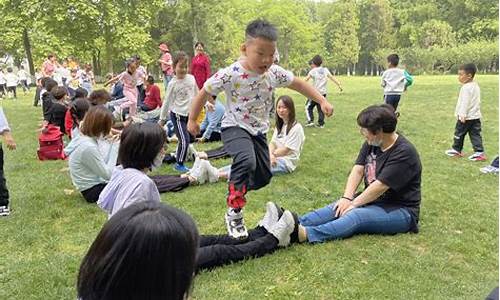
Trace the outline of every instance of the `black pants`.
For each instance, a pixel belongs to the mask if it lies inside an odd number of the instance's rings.
[[[4,157],[3,150],[1,144],[0,145],[0,206],[8,206],[9,204],[9,192],[6,185],[6,180],[4,174]]]
[[[306,108],[306,116],[308,123],[313,123],[314,121],[314,108],[316,107],[318,114],[318,125],[323,126],[324,124],[324,119],[325,117],[323,112],[319,103],[315,102],[312,100],[308,99],[305,106]],[[322,95],[326,98],[326,94]]]
[[[188,152],[189,145],[193,139],[187,129],[188,116],[182,116],[173,112],[170,112],[170,119],[172,120],[174,127],[174,131],[178,139],[178,143],[176,153],[176,160],[178,164],[183,164],[186,159]]]
[[[274,252],[278,247],[278,241],[274,236],[270,234],[262,227],[257,227],[249,232],[249,236],[246,240],[235,239],[227,235],[204,235],[200,237],[200,246],[197,255],[197,271],[204,269],[209,269],[253,257],[259,257]]]
[[[188,178],[187,177],[183,178],[177,175],[157,175],[153,176],[149,176],[155,183],[160,193],[169,192],[176,192],[181,190],[189,186],[190,182]]]
[[[6,95],[6,84],[0,84],[0,97],[5,97]]]
[[[224,146],[224,150],[232,157],[233,161],[231,167],[231,172],[229,182],[228,206],[234,208],[240,208],[244,206],[246,201],[244,196],[247,190],[257,190],[265,186],[270,182],[272,175],[270,165],[269,151],[265,134],[260,134],[256,136],[250,135],[244,128],[236,127],[231,127],[223,128],[221,134]]]
[[[207,141],[207,142],[211,142],[220,141],[221,139],[221,134],[218,132],[212,131],[208,140]],[[204,136],[205,130],[201,130],[200,134],[196,137],[200,138]]]
[[[82,191],[81,192],[81,193],[86,201],[90,203],[94,203],[97,202],[102,191],[105,188],[106,184],[104,183],[100,183],[102,184],[98,184],[89,189]]]
[[[384,103],[388,104],[394,107],[394,111],[396,111],[401,97],[401,95],[384,95]]]
[[[215,149],[210,150],[206,151],[207,155],[208,160],[213,159],[225,158],[229,156],[229,154],[224,150],[224,146],[222,146]]]
[[[9,86],[8,88],[7,86],[7,91],[11,93],[13,93],[13,97],[16,98],[17,98],[16,86]]]
[[[39,105],[41,95],[40,94],[42,90],[42,87],[41,87],[37,85],[35,93],[33,106],[38,106],[38,103]]]
[[[452,148],[460,153],[462,151],[464,142],[465,135],[468,134],[474,150],[476,152],[484,152],[482,141],[481,132],[481,123],[480,119],[476,119],[472,120],[466,120],[465,123],[460,122],[458,119],[455,127],[454,140]]]
[[[146,92],[144,86],[144,84],[140,84],[142,85],[137,85],[138,95],[137,103],[140,105],[141,104],[142,104],[146,96]]]

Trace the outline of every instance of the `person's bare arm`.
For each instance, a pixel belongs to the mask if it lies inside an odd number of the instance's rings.
[[[325,115],[329,117],[333,114],[333,106],[314,88],[309,84],[302,80],[295,77],[292,82],[288,87],[293,90],[297,91],[303,95],[307,98],[312,100],[320,104],[321,108]]]

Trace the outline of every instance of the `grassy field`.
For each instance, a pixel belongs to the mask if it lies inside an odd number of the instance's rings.
[[[487,164],[448,158],[442,153],[451,146],[455,121],[454,112],[459,86],[456,76],[417,77],[414,84],[404,96],[400,105],[401,115],[398,128],[418,149],[423,164],[420,233],[391,236],[375,236],[363,235],[344,240],[314,245],[296,245],[267,256],[223,267],[196,277],[193,298],[198,299],[483,299],[498,282],[498,175],[480,175],[479,168]],[[4,99],[2,103],[19,147],[15,152],[6,152],[5,170],[11,195],[11,216],[0,220],[0,299],[76,299],[75,283],[80,261],[106,219],[106,215],[95,205],[87,204],[71,183],[64,161],[39,162],[36,157],[37,141],[37,127],[41,119],[41,108],[32,106],[32,92],[16,101]],[[358,112],[370,104],[381,102],[382,96],[378,78],[339,77],[346,90],[341,94],[330,84],[328,99],[334,103],[336,115],[328,120],[324,129],[305,128],[306,141],[299,166],[294,174],[273,178],[272,183],[259,191],[249,193],[245,221],[252,227],[263,215],[266,201],[272,200],[301,214],[324,205],[341,195],[347,175],[363,141],[355,121]],[[224,221],[226,183],[190,187],[182,192],[162,194],[162,201],[183,209],[191,214],[198,224],[201,233],[221,233],[225,232]],[[498,76],[476,76],[482,92],[483,135],[485,148],[490,161],[498,152]],[[279,94],[288,93],[295,99],[298,118],[304,125],[304,98],[289,90],[280,90]],[[171,166],[163,166],[158,173],[173,173]],[[464,151],[469,154],[473,151],[467,138]],[[223,166],[228,160],[213,161],[216,166]],[[214,144],[199,147],[205,149],[218,146]]]

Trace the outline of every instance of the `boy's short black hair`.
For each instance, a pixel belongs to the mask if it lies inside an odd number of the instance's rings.
[[[77,98],[86,98],[88,95],[88,91],[86,89],[79,87],[75,90],[74,98],[76,99]]]
[[[311,60],[313,64],[317,66],[321,66],[323,61],[322,62],[322,57],[319,55],[315,55],[312,60]]]
[[[375,134],[379,132],[380,130],[385,133],[391,133],[395,131],[397,123],[397,118],[394,109],[391,105],[387,104],[383,104],[379,105],[373,105],[366,108],[359,113],[357,120],[358,125],[362,128],[366,128],[370,133]]]
[[[147,78],[147,82],[150,84],[154,84],[154,77],[151,75],[150,74]]]
[[[459,70],[463,70],[465,73],[466,74],[471,75],[473,79],[477,71],[477,68],[475,64],[473,63],[466,63],[468,64],[464,64],[459,67]]]
[[[143,170],[152,166],[155,159],[166,142],[167,138],[165,130],[159,125],[155,123],[143,122],[145,123],[137,123],[130,125],[124,129],[121,135],[121,139],[118,156],[118,163],[122,165],[125,168],[134,168],[139,170]]]
[[[277,41],[278,37],[278,32],[275,26],[266,20],[262,19],[258,19],[253,21],[248,24],[245,31],[245,35],[247,40],[253,38],[263,38],[273,42]]]
[[[58,83],[54,80],[52,78],[48,78],[45,82],[45,84],[43,85],[46,90],[46,91],[51,92],[53,88],[58,86]]]
[[[12,67],[8,67],[7,70],[7,72],[10,72],[8,73],[12,72],[13,72],[13,71]]]
[[[55,86],[51,91],[51,93],[56,100],[61,100],[67,95],[67,91],[66,88],[58,86]]]
[[[183,63],[185,62],[187,66],[188,60],[189,59],[187,54],[183,51],[179,51],[175,53],[173,59],[173,63],[172,65],[174,69],[179,62]]]
[[[387,61],[393,66],[398,66],[399,62],[399,57],[398,55],[394,53],[395,54],[391,54],[387,57]]]

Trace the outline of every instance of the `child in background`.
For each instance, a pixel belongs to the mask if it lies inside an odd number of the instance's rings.
[[[480,93],[480,89],[478,83],[473,79],[477,70],[475,64],[469,63],[459,67],[458,75],[458,79],[462,86],[458,98],[455,113],[457,118],[454,136],[454,142],[451,149],[445,151],[445,154],[452,157],[463,157],[462,151],[465,135],[469,134],[470,139],[473,147],[474,153],[467,158],[472,161],[482,161],[486,160],[482,141],[481,130]]]
[[[56,86],[57,88],[57,82],[51,78],[47,77],[44,77],[41,81],[43,85],[43,89],[41,91],[40,95],[41,97],[42,109],[44,120],[48,120],[49,118],[49,110],[55,100],[54,96],[51,92]]]
[[[0,98],[5,98],[6,96],[6,82],[5,73],[4,73],[2,68],[0,68]]]
[[[44,121],[45,126],[51,124],[59,127],[59,128],[62,133],[66,133],[65,126],[65,117],[67,110],[67,105],[66,101],[68,97],[66,89],[63,87],[57,86],[52,89],[51,93],[55,100],[51,105],[47,112],[47,117]]]
[[[7,188],[6,183],[4,172],[4,159],[3,150],[0,143],[0,216],[7,216],[10,214],[9,199],[9,192]],[[11,134],[11,130],[10,128],[2,107],[0,107],[0,135],[2,135],[5,143],[9,150],[16,150],[16,144]]]
[[[26,95],[26,91],[29,91],[28,78],[31,76],[24,70],[24,66],[22,64],[19,69],[17,75],[19,79],[21,86],[23,90],[24,95]]]
[[[10,93],[11,94],[11,98],[17,99],[17,95],[16,88],[19,82],[19,80],[17,76],[13,71],[12,67],[8,67],[7,69],[7,73],[5,77],[6,81],[7,92],[8,94]]]
[[[75,92],[79,87],[80,89],[80,80],[78,72],[76,69],[72,69],[70,72],[70,77],[68,80],[68,90],[70,97],[74,97],[75,93]]]
[[[62,65],[60,65],[58,70],[61,75],[61,77],[62,83],[65,88],[68,88],[69,81],[71,78],[71,72],[69,68],[68,67],[68,63],[67,59],[65,60],[64,60]]]
[[[397,67],[399,63],[399,56],[396,54],[392,54],[387,57],[388,67],[383,73],[382,76],[381,86],[384,88],[384,102],[393,106],[396,112],[402,94],[406,88],[406,80],[405,71],[402,69]],[[399,114],[397,111],[396,113],[397,117]]]
[[[318,92],[326,98],[327,94],[327,83],[328,79],[329,79],[336,84],[341,92],[343,91],[341,84],[330,72],[328,68],[321,66],[323,62],[321,56],[315,55],[311,61],[311,66],[312,68],[305,79],[306,83],[312,77],[314,86]],[[318,103],[308,99],[306,103],[306,113],[307,121],[306,127],[314,126],[314,109],[316,106],[318,113],[318,127],[323,129],[324,125],[324,115]]]
[[[118,156],[118,166],[114,169],[110,180],[100,195],[97,205],[107,212],[109,218],[118,211],[132,204],[149,200],[149,201],[160,202],[160,195],[157,187],[153,180],[146,175],[148,171],[161,166],[165,152],[164,147],[167,140],[166,133],[158,124],[145,122],[132,124],[124,129],[121,135],[121,139]]]
[[[141,59],[139,55],[136,55],[132,58],[134,58],[137,66],[137,69],[135,73],[136,81],[136,85],[138,92],[138,99],[137,103],[140,105],[144,103],[143,102],[146,96],[146,92],[145,89],[144,84],[147,78],[147,72],[146,68],[142,65],[141,64]]]
[[[153,76],[150,75],[145,82],[146,87],[144,100],[140,105],[141,109],[144,111],[150,111],[162,106],[162,104],[159,87],[155,85]]]
[[[225,111],[225,109],[223,105],[220,101],[216,100],[214,104],[207,102],[206,107],[206,114],[204,119],[200,126],[200,136],[198,140],[201,143],[208,142],[221,141],[221,124]]]
[[[180,51],[174,55],[173,64],[175,75],[169,83],[167,87],[166,97],[161,109],[159,125],[164,126],[166,121],[168,111],[170,111],[170,118],[174,125],[174,131],[179,141],[177,146],[176,155],[176,162],[174,169],[183,173],[190,170],[183,165],[188,153],[189,145],[193,139],[187,129],[188,117],[192,99],[198,92],[198,88],[194,76],[187,73],[189,63],[189,59],[185,52]]]
[[[117,76],[106,82],[103,86],[106,86],[119,80],[123,85],[123,93],[126,99],[126,101],[119,105],[121,109],[128,109],[129,116],[135,116],[137,111],[137,107],[138,91],[136,85],[136,79],[135,74],[137,67],[136,63],[134,59],[131,58],[126,61],[126,70]]]
[[[310,85],[303,81],[294,77],[292,73],[274,64],[274,57],[278,35],[276,27],[265,20],[256,20],[247,25],[245,32],[246,40],[241,46],[241,59],[229,66],[220,70],[205,82],[204,87],[193,101],[188,123],[189,132],[195,136],[199,133],[199,127],[196,120],[208,97],[217,95],[221,92],[225,92],[226,98],[226,106],[225,115],[222,122],[222,138],[226,152],[233,158],[228,188],[227,204],[228,208],[225,219],[229,235],[235,238],[243,238],[248,236],[243,217],[243,208],[247,202],[245,197],[247,190],[257,190],[267,185],[272,177],[271,170],[269,152],[266,135],[269,128],[269,113],[273,106],[272,99],[272,93],[275,88],[282,87],[288,87],[319,103],[324,113],[329,117],[333,112],[333,106]]]
[[[80,86],[87,90],[89,94],[90,93],[92,92],[92,88],[95,83],[94,75],[92,71],[92,67],[89,63],[85,64],[84,70],[79,74],[80,80]]]

